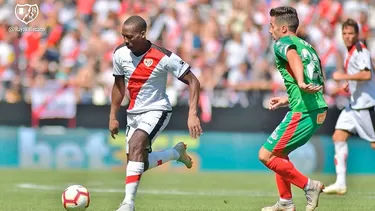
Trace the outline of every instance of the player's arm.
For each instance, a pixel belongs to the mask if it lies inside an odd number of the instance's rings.
[[[372,64],[371,63],[371,57],[369,52],[364,50],[360,52],[359,52],[355,59],[356,63],[356,65],[360,71],[357,73],[353,74],[349,74],[342,72],[335,72],[333,75],[333,79],[336,80],[346,80],[365,81],[370,80],[372,72],[371,69]]]
[[[199,99],[200,91],[200,83],[194,74],[189,70],[188,69],[188,73],[183,76],[180,80],[189,86],[189,116],[195,116],[197,115],[197,111]]]
[[[188,72],[181,77],[179,79],[183,82],[189,86],[189,103],[188,122],[188,126],[190,134],[192,138],[197,138],[202,134],[202,130],[198,116],[197,112],[200,93],[200,83],[194,74],[189,70],[186,71]]]
[[[288,106],[289,102],[288,99],[289,98],[285,96],[283,97],[274,97],[270,99],[269,104],[269,108],[270,110],[274,110],[280,107]]]
[[[198,80],[194,74],[190,70],[190,65],[183,61],[180,57],[175,54],[171,53],[169,57],[168,62],[165,67],[169,71],[173,73],[173,75],[181,81],[189,86],[189,105],[188,122],[188,126],[190,134],[192,138],[198,138],[202,134],[202,130],[198,116],[197,111],[200,93],[200,84]]]
[[[286,56],[290,67],[295,77],[295,79],[300,89],[301,89],[306,92],[310,93],[314,93],[320,91],[322,88],[322,86],[319,86],[315,87],[311,84],[306,84],[304,81],[304,67],[301,59],[297,52],[294,48],[289,48],[287,51]]]
[[[111,104],[109,120],[109,129],[111,133],[112,138],[115,138],[115,135],[117,135],[119,130],[119,122],[118,122],[116,117],[119,110],[121,106],[121,103],[125,95],[125,85],[124,76],[118,75],[113,75],[115,76],[115,80],[112,88],[111,99]]]
[[[366,81],[371,79],[371,70],[366,68],[353,75],[342,72],[335,72],[333,75],[333,79],[336,80],[349,80],[362,81]]]
[[[295,77],[295,79],[298,85],[304,84],[304,69],[302,61],[298,54],[296,50],[292,48],[291,48],[287,51],[286,55],[290,67]]]
[[[111,102],[110,119],[116,119],[116,117],[117,113],[121,106],[121,103],[125,95],[125,83],[124,76],[117,76],[116,74],[115,79],[112,89],[111,98],[112,99]]]
[[[125,95],[125,88],[124,71],[121,66],[119,62],[117,60],[117,56],[116,51],[113,57],[113,75],[115,78],[111,94],[111,105],[109,119],[109,129],[113,138],[115,138],[115,134],[118,134],[119,126],[119,124],[117,120],[117,113],[121,107],[121,103]]]

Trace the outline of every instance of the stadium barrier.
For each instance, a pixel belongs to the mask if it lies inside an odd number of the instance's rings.
[[[218,131],[225,132],[241,132],[250,133],[254,132],[271,133],[277,126],[284,117],[289,108],[283,108],[273,111],[266,109],[260,104],[256,104],[248,108],[234,107],[236,108],[212,108],[212,120],[206,123],[202,121],[202,127],[205,132],[209,131],[214,132]],[[110,106],[80,105],[77,105],[76,127],[105,129],[108,128]],[[17,127],[21,126],[31,127],[31,112],[31,105],[24,103],[9,104],[0,102],[0,125]],[[166,129],[173,131],[187,131],[187,126],[188,106],[177,106],[173,108],[173,113],[170,121]],[[340,112],[338,108],[329,108],[326,120],[321,128],[316,132],[320,135],[330,135],[333,133],[335,124]],[[60,125],[69,126],[69,121],[65,119],[42,119],[38,122],[40,126],[53,125]],[[118,118],[121,127],[125,130],[126,120],[126,116],[125,107],[121,107]]]
[[[107,130],[93,129],[68,129],[61,127],[46,127],[38,129],[25,127],[0,127],[0,167],[17,168],[77,169],[95,169],[119,171],[123,171],[126,163],[126,157],[124,149],[125,135],[121,132],[116,139],[112,139]],[[207,171],[244,171],[248,172],[261,171],[269,171],[257,160],[258,150],[269,135],[262,133],[233,133],[207,132],[198,140],[192,140],[187,133],[175,131],[165,131],[156,141],[153,147],[154,151],[160,150],[171,147],[179,141],[185,141],[188,145],[188,149],[194,160],[195,166],[188,172]],[[305,173],[319,172],[324,173],[334,173],[334,164],[333,160],[334,152],[332,141],[329,136],[318,136],[313,137],[311,141],[291,154],[291,159],[299,170]],[[375,173],[375,165],[368,165],[368,161],[375,160],[375,153],[366,141],[353,136],[349,142],[348,173],[354,174],[363,173]],[[152,171],[187,171],[182,165],[175,162],[170,162]]]

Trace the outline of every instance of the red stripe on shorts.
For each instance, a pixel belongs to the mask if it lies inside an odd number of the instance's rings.
[[[274,149],[273,152],[282,152],[290,140],[293,136],[297,128],[302,115],[303,114],[299,112],[292,114],[292,118],[285,131],[277,144]]]

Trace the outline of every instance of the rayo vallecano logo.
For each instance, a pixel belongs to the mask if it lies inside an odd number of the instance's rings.
[[[144,59],[144,64],[148,67],[149,67],[153,64],[153,60],[151,59],[148,58]]]
[[[39,13],[39,9],[37,4],[29,5],[31,4],[17,4],[15,8],[15,15],[17,18],[17,19],[26,24],[30,23],[31,22],[36,19]]]

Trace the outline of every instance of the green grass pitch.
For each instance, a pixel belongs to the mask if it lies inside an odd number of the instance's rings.
[[[259,211],[263,206],[273,204],[278,198],[273,175],[269,173],[224,173],[220,172],[204,173],[177,173],[163,172],[151,170],[143,175],[136,203],[136,211],[143,211]],[[1,169],[0,173],[1,177],[0,184],[0,211],[64,211],[61,202],[61,193],[69,184],[82,184],[91,192],[91,204],[88,211],[115,211],[123,198],[124,182],[124,176],[123,172],[105,171],[62,171],[40,170],[17,170]],[[344,196],[321,195],[318,211],[356,211],[375,210],[375,193],[374,176],[352,176],[348,177],[349,192]],[[294,200],[298,210],[304,210],[305,202],[303,191],[293,188]],[[335,179],[333,175],[311,175],[311,177],[319,179],[327,184]]]

